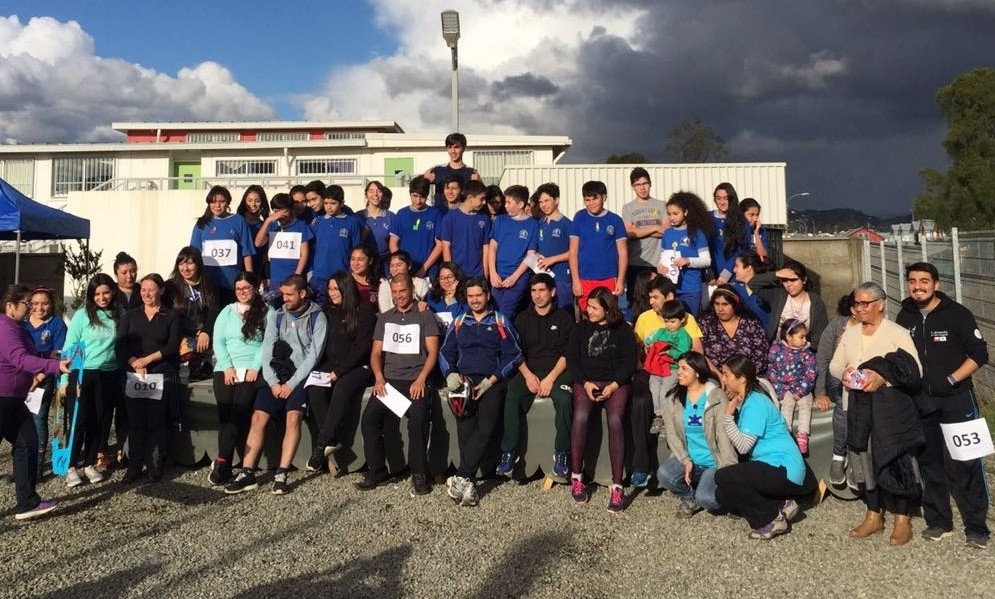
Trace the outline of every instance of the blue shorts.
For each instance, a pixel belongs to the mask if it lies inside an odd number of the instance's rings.
[[[307,414],[307,394],[302,384],[295,388],[290,397],[284,400],[276,398],[272,392],[271,387],[267,386],[260,388],[256,396],[254,409],[265,412],[271,416],[278,416],[288,411],[298,411]]]

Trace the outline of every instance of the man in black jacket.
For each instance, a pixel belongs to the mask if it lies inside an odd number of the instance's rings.
[[[940,424],[966,422],[980,417],[973,392],[972,375],[988,362],[987,346],[973,315],[967,308],[940,292],[938,271],[932,264],[921,262],[906,267],[906,277],[910,297],[904,300],[896,322],[909,330],[917,348],[924,373],[923,389],[937,409],[923,418],[926,446],[919,460],[925,484],[922,503],[927,527],[921,535],[926,539],[939,540],[952,533],[953,523],[948,486],[944,442]],[[951,460],[953,494],[963,519],[968,546],[985,547],[990,533],[985,521],[989,503],[988,491],[981,458],[969,461]]]

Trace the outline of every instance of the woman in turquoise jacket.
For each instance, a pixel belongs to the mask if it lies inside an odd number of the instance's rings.
[[[122,373],[120,364],[115,353],[116,313],[113,300],[116,283],[109,275],[101,273],[94,276],[88,283],[84,308],[77,311],[71,319],[66,336],[64,349],[80,342],[84,345],[85,355],[82,381],[77,381],[79,391],[76,406],[66,404],[67,416],[71,418],[75,407],[80,411],[76,418],[76,431],[70,455],[70,467],[65,480],[68,487],[78,486],[84,482],[75,468],[82,456],[83,474],[91,484],[103,481],[106,475],[97,468],[97,456],[103,442],[101,435],[104,413],[109,407],[120,403]],[[60,391],[64,394],[69,378],[64,374],[60,384]]]

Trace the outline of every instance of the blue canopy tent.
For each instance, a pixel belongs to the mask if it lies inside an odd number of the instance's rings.
[[[23,194],[0,178],[0,239],[17,241],[15,263],[15,283],[19,282],[21,241],[53,239],[88,239],[90,235],[90,224],[88,220],[36,202]]]

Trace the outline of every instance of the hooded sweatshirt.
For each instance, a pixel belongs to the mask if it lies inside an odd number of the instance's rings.
[[[288,313],[285,306],[276,311],[268,313],[262,349],[262,374],[267,384],[272,386],[280,383],[279,378],[272,364],[274,345],[278,339],[287,343],[291,349],[290,360],[294,366],[294,372],[285,383],[293,389],[302,384],[314,369],[324,348],[327,328],[326,318],[317,304],[308,300],[299,314]],[[278,316],[281,322],[278,332],[277,325]],[[314,317],[312,327],[312,313],[316,313]]]

